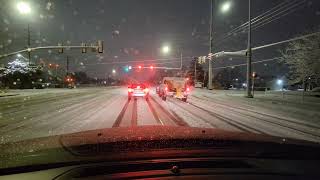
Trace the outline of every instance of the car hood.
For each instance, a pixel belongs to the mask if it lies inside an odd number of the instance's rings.
[[[159,152],[151,154],[152,156],[156,154],[160,156],[162,151],[179,150],[180,153],[170,155],[176,157],[181,155],[181,151],[185,151],[185,156],[188,150],[201,150],[216,149],[214,155],[221,157],[221,156],[236,155],[236,156],[247,155],[245,156],[267,154],[268,148],[275,150],[282,150],[281,152],[288,155],[288,149],[292,149],[292,146],[319,150],[319,144],[300,140],[296,140],[257,134],[237,132],[232,132],[218,129],[208,128],[175,127],[167,126],[139,126],[137,127],[125,127],[100,129],[76,133],[59,135],[15,142],[0,145],[2,163],[1,168],[7,168],[19,166],[26,166],[36,164],[61,163],[64,162],[81,162],[85,161],[130,159],[139,157],[146,158],[148,151]],[[164,157],[171,157],[167,153]],[[221,150],[218,153],[217,149]]]

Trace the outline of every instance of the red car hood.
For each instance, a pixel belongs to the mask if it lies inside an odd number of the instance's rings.
[[[122,159],[128,158],[128,151],[131,155],[135,152],[140,152],[140,155],[144,155],[149,149],[157,150],[170,149],[179,149],[203,147],[201,149],[208,149],[205,147],[213,147],[217,146],[222,147],[242,143],[259,143],[254,146],[265,143],[275,145],[288,145],[292,144],[302,146],[320,147],[317,144],[304,141],[280,138],[264,135],[226,131],[217,129],[209,128],[170,127],[165,126],[137,126],[139,127],[117,128],[111,128],[87,131],[83,132],[45,137],[0,145],[1,153],[0,157],[2,162],[2,168],[21,166],[26,166],[32,164],[55,163],[80,161],[87,160],[108,159],[116,157]],[[137,153],[135,157],[139,156]]]

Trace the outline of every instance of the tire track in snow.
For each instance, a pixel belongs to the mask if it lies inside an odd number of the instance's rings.
[[[137,112],[138,114],[137,110],[138,112],[137,107],[137,99],[135,98],[134,100],[132,113],[131,124],[132,127],[136,127],[137,125],[137,119],[138,115]]]
[[[153,102],[154,102],[157,107],[158,108],[166,114],[170,119],[171,120],[177,125],[180,126],[189,126],[188,123],[187,123],[180,117],[175,113],[171,111],[173,113],[171,113],[167,110],[158,102],[151,96],[149,97],[152,101]]]
[[[161,119],[160,119],[158,114],[153,106],[150,101],[151,100],[147,100],[147,105],[148,103],[149,108],[153,115],[155,119],[159,124],[164,125],[164,124]]]
[[[128,106],[130,102],[131,101],[127,101],[123,107],[120,113],[117,118],[112,127],[119,127],[124,116],[127,110]]]
[[[245,132],[256,132],[262,134],[266,134],[264,135],[268,134],[256,128],[246,125],[245,124],[223,116],[219,114],[215,113],[204,108],[194,104],[190,102],[188,103],[193,106],[206,112],[212,116],[228,124],[236,127],[241,130]]]
[[[254,111],[245,109],[240,107],[235,108],[235,107],[220,103],[215,103],[213,104],[221,107],[228,108],[228,110],[245,116],[250,117],[257,121],[262,121],[267,123],[270,124],[279,126],[288,130],[299,132],[299,134],[312,136],[313,137],[319,138],[320,136],[319,134],[314,133],[311,131],[302,130],[295,127],[289,126],[279,122],[279,120],[281,121],[285,121],[293,124],[297,124],[297,125],[309,127],[309,128],[320,129],[320,127],[315,126],[300,122],[298,122],[275,116],[269,115],[267,114]],[[272,118],[278,121],[275,121],[269,120],[242,112],[236,109],[238,109],[245,110],[251,113],[258,114],[258,115],[267,117]],[[205,101],[208,101],[204,99],[202,99]]]

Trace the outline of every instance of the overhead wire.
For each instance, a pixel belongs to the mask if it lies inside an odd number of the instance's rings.
[[[275,58],[266,59],[252,62],[252,64],[256,64],[264,62],[273,61],[281,59],[281,57],[273,57]],[[213,68],[214,69],[222,69],[236,67],[242,66],[246,66],[248,64],[244,63],[242,64],[230,65],[226,66]]]
[[[305,0],[301,1],[299,0],[297,1],[286,1],[279,4],[271,9],[252,19],[253,30],[255,30],[263,26],[281,18],[282,17],[287,15],[295,11],[300,8],[304,7],[303,6],[299,6],[307,1]],[[248,26],[249,22],[247,22],[243,24],[225,34],[223,37],[218,39],[215,43],[215,45],[222,43],[224,41],[233,35],[239,33],[244,30]]]

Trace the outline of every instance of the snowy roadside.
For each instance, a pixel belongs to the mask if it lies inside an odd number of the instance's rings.
[[[250,110],[254,110],[260,112],[276,115],[280,117],[288,117],[316,123],[320,125],[320,98],[316,97],[309,97],[302,101],[300,96],[293,96],[293,95],[282,97],[282,95],[265,95],[262,93],[255,94],[255,98],[244,98],[244,91],[237,91],[239,92],[232,91],[228,92],[228,91],[215,90],[211,91],[200,89],[195,89],[192,96],[196,98],[202,98],[216,103],[220,103],[227,104],[231,106],[240,107]]]

